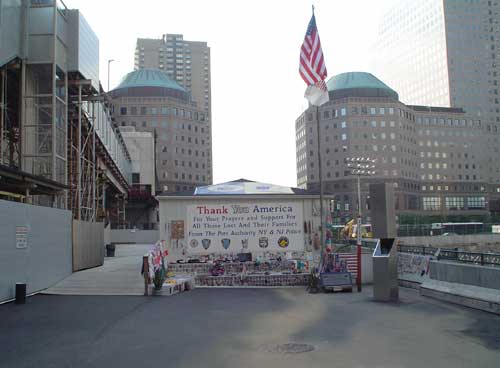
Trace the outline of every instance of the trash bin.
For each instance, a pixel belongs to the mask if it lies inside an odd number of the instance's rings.
[[[16,283],[15,288],[15,304],[25,304],[26,302],[26,287],[27,287],[26,283]]]
[[[381,238],[378,241],[372,257],[373,261],[373,287],[374,299],[377,301],[397,301],[399,292],[398,287],[397,260],[398,256],[397,251],[397,238]]]
[[[111,244],[106,244],[106,256],[109,257],[114,257],[115,255],[115,244],[109,243]]]

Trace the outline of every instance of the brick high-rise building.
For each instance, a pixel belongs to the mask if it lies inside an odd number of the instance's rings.
[[[134,66],[135,70],[142,69],[158,69],[164,71],[171,79],[175,81],[191,94],[192,100],[197,102],[198,106],[210,115],[211,107],[211,87],[210,64],[210,50],[206,42],[192,41],[185,41],[182,34],[166,34],[160,39],[154,39],[138,38],[135,53]]]
[[[212,184],[211,133],[211,128],[205,111],[199,108],[185,89],[167,76],[164,72],[154,69],[140,69],[127,74],[116,88],[109,93],[112,99],[114,108],[113,118],[121,126],[131,126],[140,132],[151,132],[155,135],[156,149],[155,157],[156,189],[162,192],[174,192],[192,190],[197,186]],[[139,177],[137,182],[141,183],[143,179]],[[132,172],[132,177],[136,174],[141,174]]]
[[[195,103],[198,110],[203,110],[209,132],[212,128],[211,109],[211,82],[210,49],[206,42],[184,40],[182,34],[164,34],[161,39],[138,38],[135,51],[134,70],[149,69],[157,69],[166,73],[169,78],[181,86],[191,97],[191,102]],[[211,139],[207,143],[209,146],[209,154],[212,154]],[[210,159],[210,176],[213,167]]]
[[[348,165],[350,158],[370,158],[376,160],[375,175],[361,179],[361,194],[362,208],[369,209],[368,184],[386,182],[395,185],[396,208],[398,215],[439,216],[486,216],[500,209],[500,184],[488,183],[491,174],[488,163],[499,160],[486,147],[491,137],[488,127],[483,121],[459,108],[406,105],[399,101],[398,93],[369,73],[355,72],[333,76],[327,83],[331,100],[319,107],[322,166],[322,181],[327,192],[335,194],[335,219],[344,221],[357,213],[357,182]],[[319,186],[317,116],[316,107],[310,106],[296,120],[297,185],[302,188],[317,190]],[[363,210],[365,215],[369,221],[369,211]]]

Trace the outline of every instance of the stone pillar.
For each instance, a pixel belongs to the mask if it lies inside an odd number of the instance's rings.
[[[394,185],[390,183],[369,184],[370,200],[371,224],[374,238],[396,238],[397,234],[396,227],[395,202],[394,193]]]

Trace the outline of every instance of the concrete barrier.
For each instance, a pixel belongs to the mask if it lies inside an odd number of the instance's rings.
[[[68,276],[72,273],[72,239],[71,222],[72,217],[70,211],[0,200],[0,302],[14,297],[15,282],[22,282],[27,283],[27,292],[31,293],[39,291],[51,286]]]
[[[101,222],[90,222],[75,220],[73,220],[73,271],[77,271],[102,265],[104,261],[104,224]]]
[[[421,295],[444,301],[451,303],[485,311],[491,313],[500,314],[500,294],[496,289],[492,289],[474,286],[435,280],[429,280],[421,284],[420,291]]]
[[[466,264],[437,261],[430,261],[430,278],[434,280],[477,286],[487,288],[500,290],[500,268]]]

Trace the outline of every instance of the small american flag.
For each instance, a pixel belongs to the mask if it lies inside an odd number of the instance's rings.
[[[305,96],[309,101],[313,105],[319,106],[329,100],[325,79],[327,76],[327,72],[317,27],[314,12],[309,23],[303,43],[300,52],[300,60],[299,73],[308,86],[305,93]]]
[[[347,271],[351,273],[352,280],[356,280],[358,271],[357,257],[357,253],[339,253],[339,259],[342,260],[346,261],[347,267]]]

